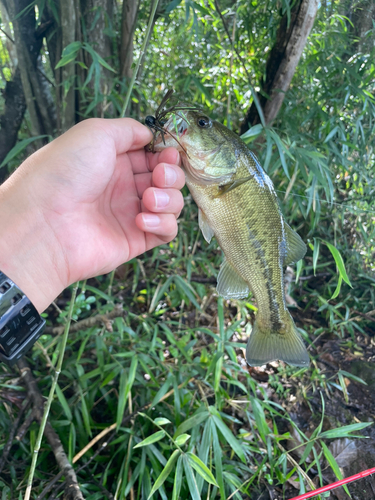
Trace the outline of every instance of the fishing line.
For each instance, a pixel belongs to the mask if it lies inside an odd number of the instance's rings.
[[[339,207],[346,208],[372,214],[375,214],[375,211],[372,210],[362,209],[358,207],[335,202],[330,202],[330,201],[319,198],[314,198],[317,200],[322,203],[325,203],[330,205],[334,205]],[[292,192],[290,194],[291,196],[303,198],[308,200],[312,199],[310,197],[303,195],[296,194]],[[278,193],[286,194],[286,191],[278,190],[274,190]]]

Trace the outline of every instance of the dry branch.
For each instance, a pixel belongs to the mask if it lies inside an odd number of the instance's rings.
[[[100,314],[96,315],[80,321],[71,324],[69,331],[71,333],[77,332],[83,330],[96,326],[100,326],[104,324],[108,331],[111,331],[111,326],[110,321],[118,317],[121,317],[125,314],[121,305],[117,305],[112,311],[104,315]],[[59,335],[63,333],[65,326],[59,326],[57,327],[48,327],[44,330],[46,334]]]

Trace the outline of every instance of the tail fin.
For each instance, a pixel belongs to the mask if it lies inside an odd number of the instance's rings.
[[[247,344],[246,353],[247,363],[251,366],[259,366],[275,360],[281,360],[291,365],[306,367],[309,365],[309,356],[305,346],[291,316],[288,322],[288,328],[286,332],[277,332],[268,330],[264,330],[260,328],[258,321],[253,325],[253,329]]]

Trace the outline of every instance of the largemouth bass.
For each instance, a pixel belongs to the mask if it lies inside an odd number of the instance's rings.
[[[165,136],[157,135],[153,145],[156,152],[172,145],[180,151],[187,184],[192,196],[199,208],[199,225],[207,242],[215,236],[225,256],[218,275],[217,292],[226,299],[245,299],[251,291],[256,299],[258,310],[246,350],[247,362],[254,367],[279,359],[296,366],[308,366],[309,357],[301,337],[285,304],[283,268],[299,260],[305,255],[306,246],[297,233],[292,230],[285,221],[279,207],[277,197],[271,180],[261,167],[256,157],[236,134],[218,122],[212,120],[201,111],[193,110],[170,118],[164,126]]]

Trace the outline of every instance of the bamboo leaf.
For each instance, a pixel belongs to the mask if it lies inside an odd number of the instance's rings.
[[[189,440],[191,436],[188,434],[182,434],[178,436],[175,441],[178,446],[182,446],[183,445]]]
[[[221,419],[220,415],[214,407],[210,406],[209,409],[216,427],[219,429],[224,438],[241,460],[242,462],[246,463],[245,455],[242,447],[238,440],[235,437],[230,430],[226,425]]]
[[[55,388],[58,399],[63,408],[63,409],[68,420],[72,421],[72,414],[68,403],[65,397],[58,384],[56,384],[56,388]]]
[[[38,136],[30,137],[22,140],[17,143],[8,153],[0,165],[0,169],[1,168],[14,158],[20,153],[30,144],[35,141],[49,136],[45,135],[40,135]]]
[[[151,490],[150,495],[149,493],[148,500],[153,496],[153,495],[163,484],[168,477],[173,468],[174,464],[176,460],[179,456],[180,455],[180,451],[179,450],[175,450],[167,462],[164,468],[160,474]]]
[[[353,287],[352,286],[346,272],[345,265],[342,257],[339,251],[331,244],[325,241],[324,242],[328,247],[331,252],[332,256],[333,256],[340,274],[340,275],[345,282],[351,287]]]
[[[149,445],[154,443],[160,440],[165,436],[165,432],[162,430],[159,431],[146,438],[142,441],[133,447],[134,449]]]
[[[214,485],[218,487],[218,485],[212,473],[199,457],[194,454],[190,452],[187,452],[186,454],[188,458],[190,465],[202,476],[205,481]]]
[[[195,476],[189,462],[188,458],[185,454],[183,457],[183,462],[185,473],[186,478],[188,485],[189,490],[191,499],[194,500],[201,500],[201,497],[198,488]]]
[[[183,455],[180,455],[178,459],[175,474],[173,491],[172,496],[172,500],[179,500],[180,496],[180,492],[182,483],[182,476],[183,470],[182,472],[183,463],[182,465]]]

